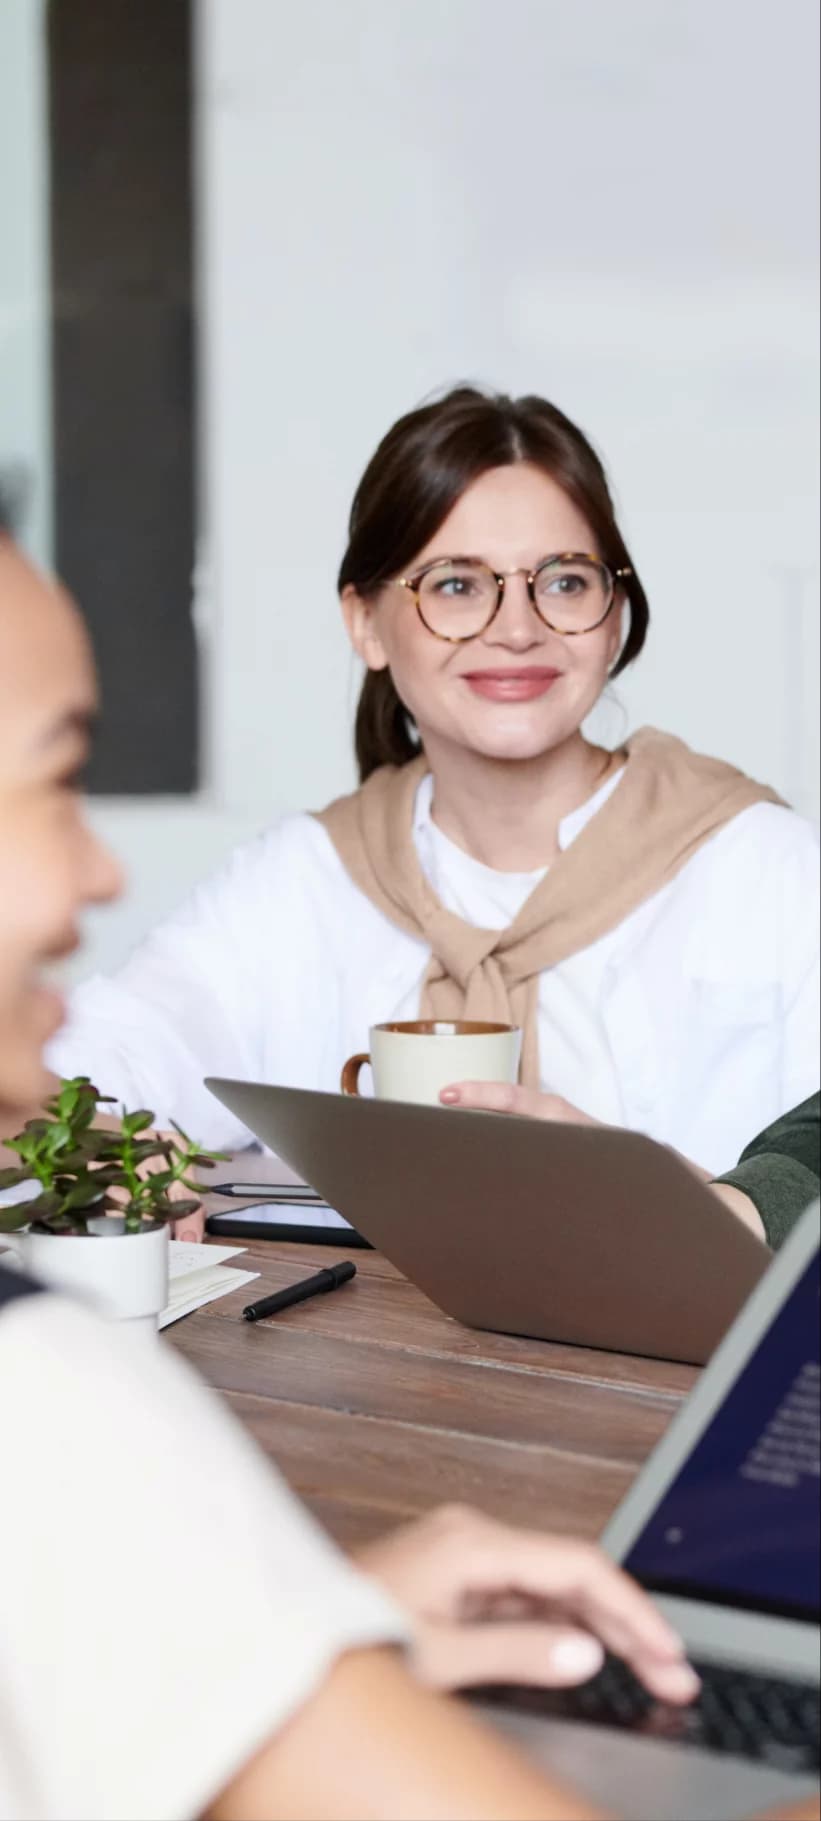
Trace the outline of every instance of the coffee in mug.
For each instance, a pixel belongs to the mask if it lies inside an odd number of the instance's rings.
[[[375,1097],[436,1106],[442,1088],[466,1080],[517,1082],[523,1032],[518,1028],[503,1024],[462,1021],[419,1021],[378,1024],[369,1031],[370,1052],[353,1055],[344,1065],[341,1076],[342,1093],[358,1095],[361,1069],[368,1064],[372,1070]]]

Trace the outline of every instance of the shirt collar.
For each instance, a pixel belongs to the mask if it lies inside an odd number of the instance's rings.
[[[624,766],[602,784],[587,801],[563,817],[559,824],[557,838],[560,851],[565,851],[613,793],[624,774]],[[423,778],[417,790],[414,814],[414,834],[420,834],[432,825],[431,810],[433,794],[433,777],[429,771]],[[442,831],[436,830],[438,836]]]

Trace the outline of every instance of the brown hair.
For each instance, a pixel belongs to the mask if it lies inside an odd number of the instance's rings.
[[[350,584],[365,598],[402,572],[435,533],[470,484],[492,468],[528,461],[548,474],[584,514],[598,543],[598,553],[613,569],[631,568],[625,590],[630,606],[630,629],[613,675],[637,657],[646,639],[650,607],[617,523],[604,468],[582,431],[556,407],[536,396],[516,398],[464,386],[398,419],[378,446],[358,486],[351,509],[348,546],[337,577],[340,592]],[[388,671],[368,671],[361,692],[356,716],[355,745],[361,782],[383,764],[404,765],[418,753],[410,719]]]

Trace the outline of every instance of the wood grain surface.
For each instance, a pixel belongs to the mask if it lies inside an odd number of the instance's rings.
[[[466,1500],[511,1521],[592,1537],[598,1534],[697,1376],[691,1367],[467,1329],[444,1315],[377,1253],[357,1253],[354,1282],[252,1326],[241,1319],[243,1305],[346,1256],[345,1250],[251,1241],[242,1263],[261,1272],[259,1281],[177,1323],[165,1337],[216,1387],[306,1502],[343,1545],[353,1545],[442,1501]]]

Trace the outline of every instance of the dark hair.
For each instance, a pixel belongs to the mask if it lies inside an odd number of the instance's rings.
[[[618,526],[603,464],[580,429],[556,407],[536,396],[513,398],[464,385],[402,417],[392,426],[372,457],[355,493],[349,521],[349,542],[338,576],[339,592],[351,584],[366,599],[403,570],[432,537],[470,484],[493,468],[525,461],[539,467],[556,482],[585,516],[598,543],[598,554],[614,569],[629,568],[633,571],[625,587],[631,611],[628,635],[613,674],[621,672],[643,649],[649,621],[648,601]],[[361,782],[382,764],[404,765],[419,752],[411,721],[388,670],[367,672],[356,714],[355,745]]]
[[[21,464],[14,464],[0,470],[0,535],[12,538],[16,535],[22,516],[27,488],[26,476]]]
[[[9,537],[13,535],[15,515],[11,499],[10,499],[0,480],[0,536],[4,535]]]

